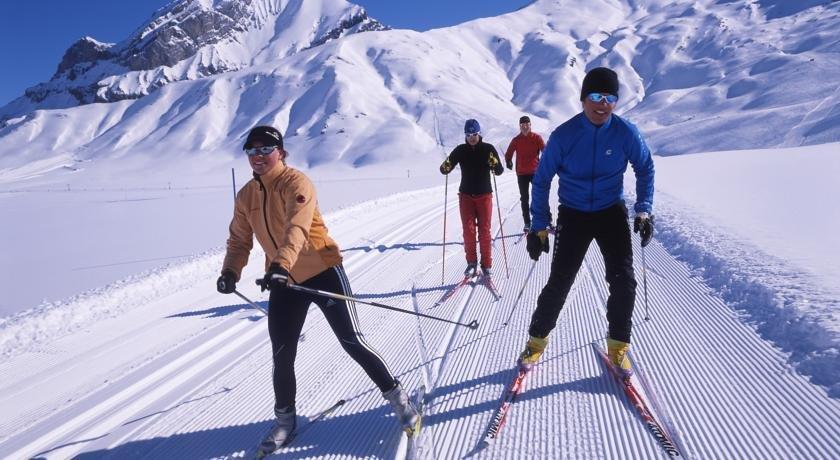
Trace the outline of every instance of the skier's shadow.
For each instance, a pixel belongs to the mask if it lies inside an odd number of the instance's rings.
[[[401,432],[388,407],[384,403],[375,408],[350,414],[328,417],[311,426],[295,440],[291,446],[275,453],[281,458],[309,458],[326,456],[361,457],[375,456],[385,458],[394,458],[397,454]],[[73,458],[84,460],[106,458],[195,459],[218,458],[244,458],[254,453],[262,438],[273,425],[273,420],[234,425],[225,427],[128,442],[112,448],[82,453]]]

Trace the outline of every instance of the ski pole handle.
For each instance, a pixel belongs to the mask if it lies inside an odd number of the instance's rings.
[[[279,274],[273,274],[270,279],[273,281],[275,280],[279,281],[283,284],[287,284],[288,287],[291,287],[293,284],[289,282],[289,277]],[[260,278],[255,281],[256,285],[260,286],[263,290],[267,290],[269,287],[263,278]]]

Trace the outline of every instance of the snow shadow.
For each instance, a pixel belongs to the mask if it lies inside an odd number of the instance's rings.
[[[279,458],[307,458],[331,456],[350,457],[361,457],[376,456],[384,458],[395,458],[401,431],[384,402],[377,408],[355,413],[326,418],[307,428],[290,447],[274,454]],[[253,455],[257,446],[274,422],[270,420],[194,432],[175,434],[171,436],[133,441],[111,448],[82,453],[73,458],[80,460],[88,460],[110,458],[181,459],[234,458],[248,458],[248,454]],[[370,429],[387,425],[392,429],[382,430]],[[305,426],[306,421],[301,418],[298,422]]]
[[[256,314],[248,318],[253,321],[257,321],[263,317],[262,313],[256,312],[249,304],[236,304],[234,305],[223,306],[202,310],[189,311],[167,316],[166,318],[186,318],[199,316],[204,317],[209,319],[227,316],[244,310],[256,313]],[[268,308],[268,301],[259,301],[255,303],[267,310]]]
[[[400,249],[408,251],[416,251],[426,247],[440,247],[444,245],[441,243],[397,243],[399,244],[385,245],[376,245],[358,246],[341,250],[342,253],[354,251],[361,251],[367,253],[373,251],[377,251],[381,253],[391,250]],[[450,242],[446,243],[446,246],[463,246],[463,242]]]
[[[409,243],[400,243],[389,245],[373,245],[359,246],[343,249],[339,252],[343,253],[355,251],[361,251],[367,253],[373,251],[377,251],[381,253],[391,250],[417,251],[429,247],[440,247],[445,245],[440,242]],[[492,237],[490,241],[495,242],[504,239],[518,239],[523,234],[520,232],[515,232],[504,237],[498,236]],[[446,246],[463,246],[463,241],[457,240],[445,243]]]
[[[457,395],[467,393],[472,389],[478,389],[489,384],[500,385],[502,389],[497,398],[482,401],[472,405],[458,407],[442,412],[437,412],[432,408],[433,413],[424,418],[424,426],[428,427],[483,413],[492,414],[498,407],[501,399],[508,386],[518,372],[515,366],[497,372],[466,380],[457,383],[436,388],[428,397],[427,403],[433,408],[436,401],[445,401],[449,399],[449,395]],[[584,393],[601,394],[606,392],[602,383],[603,376],[585,378],[573,381],[560,382],[536,388],[527,388],[517,396],[517,404],[527,401],[537,400],[553,394],[570,391],[578,393]]]
[[[453,284],[442,285],[438,285],[431,287],[416,288],[412,291],[412,289],[380,293],[355,294],[355,297],[359,299],[373,299],[394,298],[408,296],[413,292],[416,294],[434,292],[443,291],[447,291],[455,287],[459,283],[451,283]]]

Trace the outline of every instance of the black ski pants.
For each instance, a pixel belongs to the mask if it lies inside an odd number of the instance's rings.
[[[390,390],[396,385],[396,380],[379,354],[367,344],[360,329],[354,303],[297,291],[287,288],[272,290],[269,300],[268,324],[273,354],[273,380],[275,396],[275,412],[295,405],[296,385],[294,365],[299,339],[310,306],[313,302],[319,307],[345,351],[359,364],[382,392]],[[300,284],[306,287],[345,295],[352,296],[349,282],[342,265],[330,268]]]
[[[595,212],[583,212],[560,205],[557,223],[553,256],[549,278],[537,301],[537,307],[532,316],[529,330],[530,336],[547,337],[556,325],[558,317],[592,240],[596,241],[604,258],[606,279],[610,289],[606,307],[610,338],[630,343],[636,284],[634,276],[631,237],[627,209],[622,201],[608,208]]]
[[[529,202],[530,194],[530,185],[532,182],[534,174],[517,175],[518,189],[519,187],[521,209],[525,226],[530,226],[531,222],[530,215],[530,206]],[[551,216],[549,216],[549,221],[551,220]]]

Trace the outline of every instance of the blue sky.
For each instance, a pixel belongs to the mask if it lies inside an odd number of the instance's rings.
[[[104,42],[119,42],[148,20],[157,9],[167,4],[171,0],[10,0],[0,2],[0,60],[5,70],[0,73],[0,106],[23,94],[26,88],[50,79],[67,48],[78,39],[87,35]],[[367,8],[368,14],[393,27],[422,30],[453,25],[475,18],[494,16],[515,10],[531,2],[527,0],[430,0],[405,2],[390,0],[360,0],[352,2]]]

